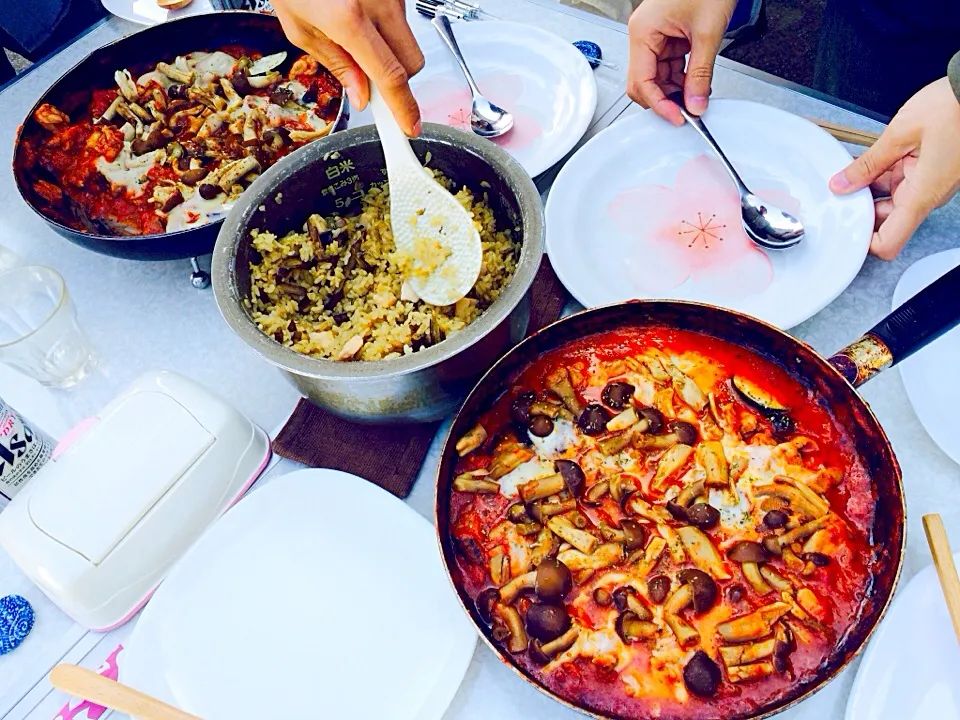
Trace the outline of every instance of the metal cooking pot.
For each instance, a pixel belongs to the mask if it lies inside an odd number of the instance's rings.
[[[13,166],[17,188],[26,203],[57,233],[76,244],[105,255],[140,260],[166,260],[192,257],[211,253],[222,219],[193,228],[169,233],[133,236],[113,236],[78,230],[64,224],[44,211],[42,202],[32,190],[32,174],[23,170],[21,138],[39,130],[33,114],[42,103],[50,103],[71,115],[89,103],[93,89],[115,87],[114,72],[120,69],[152,64],[200,50],[214,50],[230,45],[239,45],[259,51],[265,55],[285,51],[289,53],[287,63],[303,53],[286,39],[277,17],[249,11],[228,11],[219,13],[191,16],[159,24],[110,43],[94,51],[63,75],[41,96],[19,128],[14,147]],[[349,117],[349,106],[345,94],[331,133],[345,128]]]
[[[530,312],[529,292],[543,256],[544,224],[541,200],[535,185],[518,163],[493,143],[459,130],[428,124],[412,147],[422,162],[430,153],[429,165],[459,183],[486,194],[500,228],[514,228],[523,245],[516,272],[495,303],[469,326],[440,343],[401,358],[374,362],[340,362],[301,355],[264,334],[251,319],[244,304],[250,293],[251,230],[268,230],[279,237],[303,226],[309,214],[349,214],[357,208],[356,200],[370,185],[385,180],[385,163],[378,135],[373,127],[356,128],[318,140],[290,155],[256,179],[239,200],[220,231],[212,261],[212,277],[216,300],[225,319],[242,340],[268,361],[281,369],[303,394],[328,411],[353,420],[374,423],[424,422],[440,419],[453,411],[479,376],[526,333]]]
[[[905,505],[900,467],[881,425],[855,388],[880,371],[900,362],[960,322],[960,268],[956,268],[914,297],[855,342],[827,360],[805,344],[777,328],[740,313],[698,303],[671,301],[633,301],[587,310],[558,321],[525,339],[495,364],[468,397],[453,424],[443,450],[437,481],[435,520],[443,559],[461,604],[492,651],[525,680],[558,701],[592,717],[605,720],[619,720],[623,717],[558,695],[548,689],[493,638],[461,580],[451,528],[450,501],[457,456],[455,444],[534,361],[546,353],[587,336],[623,328],[653,326],[688,330],[723,339],[777,364],[810,390],[819,403],[828,408],[853,444],[876,488],[875,519],[868,533],[881,568],[872,581],[869,594],[848,631],[814,676],[745,715],[724,716],[725,720],[755,720],[771,716],[805,699],[835,677],[863,648],[888,607],[901,572],[905,539]],[[716,715],[703,715],[703,720],[719,720]]]

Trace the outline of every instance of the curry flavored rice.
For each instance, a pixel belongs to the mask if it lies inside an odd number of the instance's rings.
[[[464,186],[455,196],[472,215],[482,241],[483,261],[477,281],[467,296],[450,307],[438,307],[420,300],[404,282],[404,259],[395,248],[390,223],[388,186],[373,186],[362,196],[360,214],[348,217],[312,215],[302,229],[279,238],[268,232],[252,231],[254,256],[251,266],[251,296],[246,305],[261,331],[301,354],[328,359],[373,361],[400,357],[435,344],[466,327],[496,300],[516,269],[521,244],[510,229],[499,230],[485,195],[479,200]],[[438,181],[452,191],[453,183],[437,174]]]

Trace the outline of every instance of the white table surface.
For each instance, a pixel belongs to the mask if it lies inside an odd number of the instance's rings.
[[[180,372],[215,390],[264,427],[278,429],[297,401],[297,393],[276,371],[260,360],[231,333],[218,314],[211,291],[193,290],[188,280],[189,262],[138,263],[99,256],[71,244],[52,232],[19,198],[9,169],[15,129],[45,88],[92,49],[138,28],[112,18],[0,93],[0,166],[0,241],[31,262],[52,265],[64,275],[82,322],[105,361],[107,375],[96,394],[116,392],[146,368],[163,368]],[[0,718],[49,720],[67,699],[50,688],[44,674],[61,659],[96,667],[129,633],[133,623],[105,636],[84,632],[44,598],[0,550],[0,595],[17,592],[26,596],[37,609],[37,625],[22,647],[0,659]],[[862,390],[890,437],[902,465],[908,505],[908,544],[903,577],[907,578],[930,562],[919,518],[925,512],[940,512],[953,535],[960,531],[960,469],[939,450],[921,428],[906,397],[899,375],[894,369],[878,377]],[[827,355],[855,338],[889,311],[893,289],[905,268],[920,258],[957,245],[960,234],[960,202],[955,201],[930,217],[899,259],[889,264],[869,258],[858,278],[837,301],[794,332]],[[596,40],[619,70],[598,69],[599,105],[589,137],[627,112],[637,112],[623,94],[628,44],[623,26],[556,5],[549,0],[484,0],[484,8],[503,18],[537,25],[571,40]],[[521,681],[482,645],[446,718],[450,720],[489,718],[578,718]],[[800,114],[876,130],[876,121],[729,61],[721,60],[715,78],[715,96],[754,99]],[[68,418],[50,392],[0,365],[0,395],[37,424],[56,436],[67,428]],[[783,718],[841,718],[853,671],[847,673]],[[444,427],[440,431],[408,502],[423,515],[432,517],[434,475]],[[299,466],[283,460],[268,470],[265,481]],[[421,18],[411,16],[415,34],[421,36],[434,30]],[[549,172],[537,180],[545,194],[553,175]],[[351,124],[366,122],[365,113],[356,115]]]

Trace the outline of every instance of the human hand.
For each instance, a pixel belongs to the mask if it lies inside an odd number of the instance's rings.
[[[421,127],[419,108],[407,81],[424,66],[424,57],[406,20],[404,0],[273,0],[272,5],[290,41],[318,60],[340,80],[352,104],[361,111],[370,99],[370,81],[376,84],[401,127],[410,136],[419,135]]]
[[[651,108],[660,116],[679,126],[684,122],[677,105],[666,98],[667,94],[682,89],[684,93],[684,103],[690,112],[699,115],[706,110],[712,80],[714,64],[720,45],[736,4],[736,0],[643,0],[629,20],[630,51],[627,86],[628,95],[641,106]],[[684,72],[684,56],[690,52],[689,64]]]
[[[830,189],[837,194],[848,194],[869,186],[876,197],[876,224],[870,247],[871,253],[885,260],[893,260],[919,226],[934,209],[946,204],[960,189],[960,105],[946,77],[925,87],[904,104],[875,144],[851,164],[830,180]]]

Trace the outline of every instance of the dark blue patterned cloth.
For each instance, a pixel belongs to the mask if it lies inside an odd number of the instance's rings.
[[[26,599],[18,595],[8,595],[0,599],[0,656],[11,652],[21,645],[32,629],[35,621],[35,615],[32,607]]]

